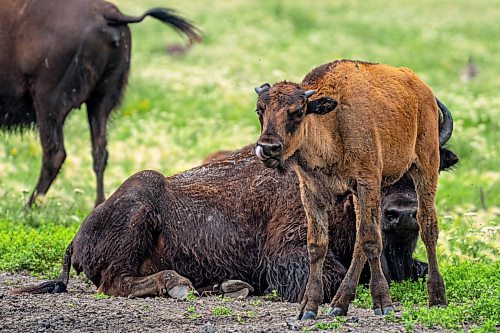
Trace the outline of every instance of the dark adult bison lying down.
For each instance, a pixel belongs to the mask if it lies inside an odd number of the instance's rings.
[[[297,177],[294,173],[280,174],[263,166],[253,155],[253,145],[224,155],[209,163],[168,178],[154,171],[140,172],[131,177],[109,198],[90,213],[66,251],[63,262],[63,270],[59,279],[14,291],[37,293],[66,291],[71,263],[77,272],[84,272],[99,289],[106,294],[120,296],[149,296],[170,294],[175,297],[183,297],[190,286],[201,288],[232,279],[247,281],[258,295],[275,289],[287,300],[293,302],[300,300],[308,274],[309,261],[306,245],[306,221],[299,194]],[[425,274],[426,264],[411,259],[419,233],[415,215],[417,202],[414,187],[409,177],[405,176],[398,183],[384,189],[383,202],[384,209],[383,232],[385,236],[385,249],[384,270],[390,280],[414,279]],[[330,243],[324,269],[325,301],[334,294],[350,263],[355,238],[355,215],[350,195],[331,197],[332,206],[328,207]],[[457,156],[443,148],[442,168],[448,168],[457,162]]]
[[[96,205],[104,201],[103,176],[108,154],[106,148],[106,127],[109,114],[118,104],[126,86],[130,60],[131,38],[128,23],[141,22],[147,15],[156,18],[185,34],[191,42],[200,40],[198,30],[170,9],[160,8],[151,9],[139,17],[132,17],[122,14],[113,4],[99,0],[47,0],[41,1],[19,0],[1,0],[0,8],[0,129],[18,129],[36,124],[39,130],[43,154],[40,176],[37,185],[28,202],[28,206],[32,205],[38,195],[44,195],[57,175],[66,157],[63,134],[63,124],[69,112],[85,103],[90,126],[94,167],[97,179],[97,190]]]

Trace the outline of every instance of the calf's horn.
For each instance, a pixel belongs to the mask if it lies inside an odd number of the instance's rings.
[[[269,83],[265,83],[260,86],[261,87],[256,87],[255,90],[258,95],[260,95],[264,92],[270,89],[270,87],[271,87]]]
[[[314,94],[315,94],[316,91],[314,90],[308,90],[304,92],[305,97],[308,98],[312,96]]]

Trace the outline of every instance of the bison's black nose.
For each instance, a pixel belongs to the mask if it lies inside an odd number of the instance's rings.
[[[419,228],[417,220],[417,207],[393,207],[385,210],[384,214],[386,219],[390,221],[391,229],[396,230],[418,230]]]
[[[277,158],[281,157],[283,150],[283,145],[279,142],[277,143],[258,143],[255,149],[256,154],[259,159],[264,160],[272,158]]]

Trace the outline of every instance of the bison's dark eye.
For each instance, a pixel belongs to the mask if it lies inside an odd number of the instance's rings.
[[[304,113],[302,109],[298,109],[294,111],[293,112],[289,111],[288,116],[289,120],[294,121],[298,121],[300,122],[302,120]]]

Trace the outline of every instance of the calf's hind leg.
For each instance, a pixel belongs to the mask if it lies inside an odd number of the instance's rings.
[[[371,274],[370,281],[370,290],[372,298],[374,311],[376,315],[389,314],[393,309],[392,303],[389,292],[389,285],[383,273],[380,260],[382,248],[381,228],[380,223],[381,218],[380,197],[381,190],[379,181],[377,184],[367,185],[358,183],[358,197],[360,208],[360,216],[361,218],[359,227],[357,231],[357,238],[359,237],[362,248],[369,264]]]
[[[416,187],[418,202],[418,209],[417,218],[419,225],[421,234],[421,238],[426,248],[428,263],[428,270],[427,283],[429,302],[429,306],[443,306],[447,305],[444,282],[439,270],[437,260],[436,251],[439,229],[438,231],[437,214],[435,204],[435,196],[437,188],[438,169],[434,172],[424,172],[422,167],[414,166],[409,170]],[[427,170],[432,170],[432,168],[424,168]]]
[[[148,276],[140,277],[118,276],[120,277],[115,278],[111,284],[102,284],[97,291],[108,295],[119,296],[141,297],[156,296],[169,296],[176,299],[185,299],[190,291],[194,289],[189,279],[182,276],[172,270],[164,270]]]

